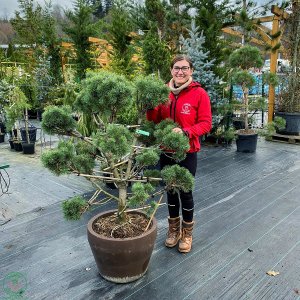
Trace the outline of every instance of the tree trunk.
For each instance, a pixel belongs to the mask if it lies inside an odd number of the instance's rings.
[[[119,195],[118,213],[118,218],[121,223],[123,223],[127,221],[125,212],[127,196],[127,188],[126,183],[120,183],[119,185],[118,183]]]

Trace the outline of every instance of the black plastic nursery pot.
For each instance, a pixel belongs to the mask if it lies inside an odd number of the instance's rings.
[[[20,152],[23,150],[21,142],[13,142],[14,148],[15,151]]]
[[[37,128],[35,127],[29,127],[28,129],[28,133],[30,142],[36,142],[36,138]],[[26,132],[25,127],[21,127],[23,128],[20,128],[21,137],[23,142],[27,142]]]
[[[22,143],[23,153],[26,154],[34,154],[35,152],[35,143]]]
[[[237,148],[237,152],[252,153],[256,151],[258,134],[240,134],[239,132],[236,142]]]
[[[5,135],[4,134],[0,134],[0,143],[3,143],[5,140]]]
[[[14,147],[14,141],[13,140],[9,140],[10,147],[13,151]]]
[[[286,123],[285,129],[278,131],[279,134],[291,135],[295,135],[299,136],[300,134],[300,113],[294,113],[280,112],[276,112],[275,115],[284,119],[285,119]]]

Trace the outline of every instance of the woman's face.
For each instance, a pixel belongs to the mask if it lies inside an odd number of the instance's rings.
[[[193,72],[193,69],[191,69],[189,62],[185,60],[181,60],[181,61],[176,62],[171,70],[171,73],[176,86],[180,86],[184,84],[184,83],[188,81]]]

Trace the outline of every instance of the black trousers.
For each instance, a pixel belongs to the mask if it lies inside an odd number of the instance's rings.
[[[194,206],[194,202],[193,198],[192,191],[186,193],[182,191],[178,194],[179,193],[167,193],[168,206],[169,214],[170,218],[174,218],[179,216],[180,206],[181,206],[183,220],[186,222],[193,222]],[[172,165],[176,164],[189,170],[191,174],[195,177],[197,166],[197,152],[193,153],[188,153],[185,159],[177,164],[170,156],[173,154],[168,153],[167,155],[163,153],[160,157],[160,168],[162,169],[168,165]]]

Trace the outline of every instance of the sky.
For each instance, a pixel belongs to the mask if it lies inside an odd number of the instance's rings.
[[[5,17],[10,18],[14,16],[15,9],[16,10],[18,10],[18,1],[16,0],[0,0],[0,17]],[[50,2],[54,5],[59,4],[61,7],[66,8],[71,8],[72,6],[72,0],[53,0]],[[35,0],[35,2],[39,3],[42,5],[44,5],[45,1],[43,0]]]
[[[16,0],[0,0],[0,18],[5,17],[9,19],[10,18],[14,16],[14,11],[17,10],[18,10],[18,1]],[[61,7],[66,8],[71,8],[73,0],[53,0],[51,1],[53,5],[59,4]],[[258,4],[265,3],[268,1],[266,0],[256,0],[255,2]],[[43,0],[34,0],[42,5],[46,2]],[[276,2],[278,2],[278,0],[274,0],[274,4]]]

